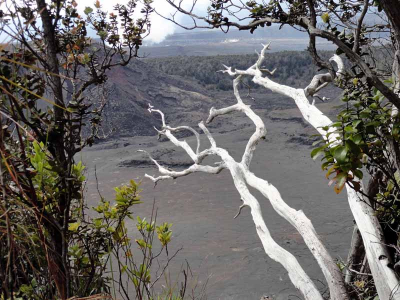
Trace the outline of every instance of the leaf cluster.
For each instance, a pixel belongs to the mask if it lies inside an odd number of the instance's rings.
[[[399,196],[399,183],[397,169],[396,153],[400,140],[400,120],[393,110],[393,106],[387,100],[380,91],[371,87],[363,78],[349,77],[341,84],[345,87],[342,99],[345,107],[337,116],[337,121],[328,126],[323,128],[326,132],[325,139],[316,143],[323,144],[311,151],[311,156],[315,159],[321,155],[323,160],[322,169],[327,171],[326,178],[333,176],[331,183],[335,182],[335,192],[340,193],[346,183],[356,190],[360,192],[360,180],[364,177],[363,173],[367,173],[374,179],[383,176],[387,179],[379,179],[379,189],[371,195],[367,195],[380,213],[382,219],[392,224],[398,224],[399,218],[398,206]],[[393,80],[389,79],[385,82],[389,85],[393,84]],[[336,139],[331,138],[336,135]]]

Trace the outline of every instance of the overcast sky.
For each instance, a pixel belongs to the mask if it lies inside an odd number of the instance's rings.
[[[157,15],[158,14],[153,13],[151,17],[151,32],[150,36],[145,40],[148,42],[152,42],[157,43],[162,41],[168,36],[179,30],[179,27]],[[154,0],[153,6],[155,7],[157,11],[161,13],[165,16],[170,16],[174,11],[173,7],[172,7],[164,0]],[[116,4],[126,4],[129,0],[100,0],[100,4],[105,11],[111,12]],[[84,15],[83,10],[88,6],[94,7],[95,0],[76,0],[80,14]],[[198,0],[197,5],[197,13],[201,14],[205,14],[209,5],[209,0]],[[180,22],[185,22],[185,19],[181,16],[178,16],[177,19]],[[4,1],[0,0],[0,8],[5,8]],[[0,36],[2,42],[4,40],[5,34],[1,35]],[[184,0],[188,5],[191,3],[191,0]],[[140,9],[137,9],[139,17],[139,14]],[[5,1],[9,4],[11,1]],[[187,18],[186,22],[188,22]]]
[[[151,17],[151,33],[147,40],[157,43],[162,41],[166,36],[171,34],[178,30],[177,26],[154,13]],[[175,10],[164,0],[154,0],[153,4],[157,11],[168,17]],[[111,12],[116,4],[126,4],[129,0],[116,0],[112,1],[108,0],[100,0],[103,10]],[[79,11],[83,11],[86,6],[93,6],[95,0],[75,0],[78,4]],[[200,0],[198,3],[199,10],[205,12],[208,5],[208,0]],[[178,20],[183,21],[183,17],[179,17]],[[138,13],[140,10],[138,8]]]

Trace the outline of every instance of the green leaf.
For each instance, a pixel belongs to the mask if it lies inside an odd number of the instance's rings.
[[[327,170],[326,169],[331,163],[332,162],[327,162],[329,161],[325,162],[321,165],[321,169],[323,170]]]
[[[94,10],[90,7],[87,7],[84,9],[84,13],[87,15],[91,14],[93,11]]]
[[[337,127],[341,128],[342,126],[342,122],[335,122],[330,125],[333,127]]]
[[[399,170],[397,170],[394,175],[395,179],[398,184],[400,184],[400,177]]]
[[[134,276],[132,278],[133,284],[134,282],[135,287],[138,287],[139,283],[137,278]]]
[[[80,226],[80,222],[76,222],[74,223],[70,223],[68,227],[68,230],[71,231],[75,232],[77,231],[79,226]]]
[[[101,30],[102,31],[98,31],[97,33],[102,40],[105,40],[106,39],[108,35],[107,31]]]
[[[373,103],[368,107],[375,110],[379,108],[378,104],[377,103]],[[377,101],[379,98],[378,96],[378,98]]]
[[[138,244],[140,248],[145,249],[143,248],[147,248],[151,249],[152,247],[152,245],[147,243],[142,239],[137,239],[135,240],[137,244]]]
[[[342,146],[338,146],[334,151],[333,155],[336,160],[339,164],[342,163],[344,163],[346,160],[347,153],[348,151],[346,147]]]
[[[125,265],[123,265],[121,269],[121,274],[125,273],[127,271],[128,267]]]
[[[377,127],[381,125],[382,124],[378,121],[372,121],[370,122],[369,122],[364,126],[369,127],[367,126]]]
[[[336,171],[336,166],[335,165],[333,166],[329,169],[328,170],[326,175],[325,175],[327,179],[328,179],[331,174]]]
[[[329,14],[327,13],[323,13],[321,16],[321,18],[324,23],[328,23],[330,18]]]
[[[362,135],[360,134],[358,134],[354,136],[350,139],[354,142],[354,143],[358,145],[359,144],[360,144],[362,140]]]
[[[357,169],[358,170],[354,170],[353,172],[355,176],[356,177],[360,179],[360,181],[363,177],[363,172],[361,170]]]
[[[349,125],[344,128],[345,132],[350,133],[356,133],[357,131],[353,126]]]
[[[360,117],[365,118],[369,118],[370,114],[371,114],[371,110],[367,108],[360,112]]]
[[[385,83],[393,84],[393,79],[388,79],[384,80],[384,84]]]
[[[356,120],[352,122],[353,129],[354,128],[355,128],[363,121],[361,120]]]
[[[93,220],[93,223],[96,228],[100,228],[102,225],[102,218],[97,218]]]
[[[346,148],[351,151],[351,154],[357,157],[361,152],[361,151],[358,145],[356,145],[353,141],[349,139],[349,140],[346,141]]]
[[[313,147],[325,141],[321,139],[322,140],[318,140],[312,143],[312,145]]]
[[[324,148],[320,147],[319,148],[313,149],[311,153],[311,158],[314,160],[316,160],[317,157],[324,153]]]
[[[387,186],[387,191],[390,192],[393,190],[394,186],[394,184],[392,180],[389,180]]]
[[[335,177],[336,182],[335,191],[338,195],[341,192],[347,180],[347,178],[348,174],[344,172],[340,173]]]

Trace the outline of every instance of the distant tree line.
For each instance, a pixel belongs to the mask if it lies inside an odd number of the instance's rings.
[[[176,75],[196,80],[202,85],[213,89],[226,91],[232,89],[232,79],[217,71],[224,69],[222,63],[229,66],[240,69],[245,69],[257,59],[255,54],[246,54],[244,55],[232,55],[206,56],[184,56],[157,58],[146,59],[149,64],[169,75]],[[287,51],[283,52],[271,53],[267,57],[264,67],[270,70],[277,68],[273,79],[280,83],[288,84],[295,87],[304,87],[309,83],[313,76],[318,71],[312,61],[311,57],[307,51]],[[256,85],[246,78],[243,82],[253,89],[257,89],[261,87]],[[327,51],[320,54],[325,57],[332,56],[331,52]]]

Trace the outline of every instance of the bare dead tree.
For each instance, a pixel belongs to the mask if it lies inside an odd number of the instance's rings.
[[[156,183],[161,180],[178,178],[196,172],[217,174],[226,168],[231,173],[235,186],[239,193],[243,202],[239,209],[238,215],[243,207],[250,207],[258,235],[264,247],[266,254],[283,265],[288,272],[292,282],[302,293],[305,299],[323,299],[311,280],[298,263],[294,256],[276,244],[270,235],[262,215],[258,201],[250,192],[247,186],[251,186],[262,193],[271,203],[276,212],[292,224],[301,235],[317,261],[324,275],[329,287],[331,299],[348,299],[343,277],[335,262],[319,238],[311,222],[302,211],[297,211],[287,205],[280,195],[279,191],[269,182],[254,175],[250,170],[250,165],[256,146],[260,140],[265,138],[266,128],[260,117],[247,105],[241,99],[238,88],[241,77],[246,76],[251,76],[253,81],[272,91],[285,95],[293,99],[304,117],[320,134],[326,136],[322,128],[333,122],[308,100],[305,89],[297,89],[276,83],[267,77],[263,77],[262,64],[265,58],[265,53],[269,45],[265,45],[256,63],[246,70],[236,70],[226,67],[225,73],[235,77],[233,82],[234,92],[237,103],[231,106],[219,109],[211,108],[206,124],[211,122],[216,117],[233,112],[242,112],[251,119],[256,127],[254,134],[249,139],[241,161],[237,163],[225,149],[218,146],[203,121],[198,125],[206,135],[212,146],[201,151],[199,134],[192,128],[186,126],[172,127],[166,124],[164,114],[159,110],[149,107],[149,112],[161,114],[162,127],[157,133],[164,135],[175,145],[185,150],[193,161],[193,165],[182,171],[173,171],[162,166],[150,156],[162,176],[145,175]],[[380,296],[384,299],[400,299],[400,294],[397,290],[398,280],[393,270],[388,267],[388,256],[378,221],[367,199],[360,201],[360,197],[354,189],[347,187],[349,204],[364,240],[368,261],[371,261],[371,270]],[[189,130],[195,133],[197,141],[196,151],[192,149],[187,142],[178,140],[173,134],[178,130]],[[222,160],[215,166],[201,164],[204,158],[211,155],[217,156]],[[338,62],[339,68],[336,77],[343,71],[343,65],[339,56],[332,58]],[[332,131],[329,137],[335,143],[340,143],[340,137]]]

